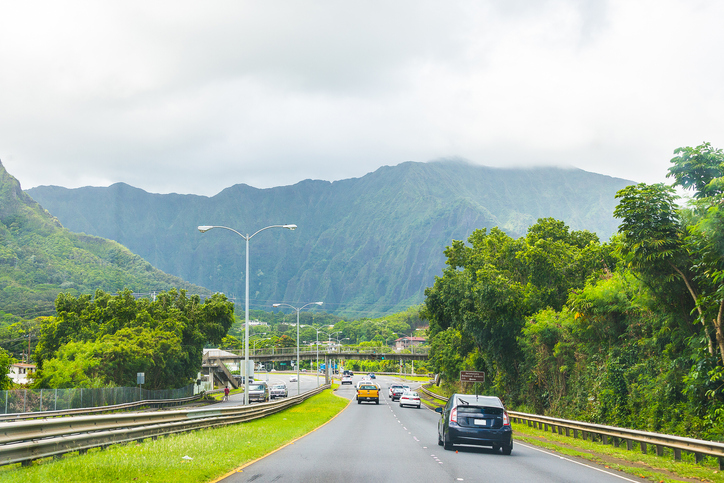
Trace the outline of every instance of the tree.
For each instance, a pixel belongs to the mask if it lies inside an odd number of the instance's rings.
[[[10,366],[17,361],[5,350],[0,348],[0,390],[6,390],[12,387],[13,382],[8,375],[10,372]]]
[[[43,325],[35,354],[39,369],[34,385],[38,387],[59,387],[58,384],[104,384],[120,386],[134,385],[136,372],[146,372],[146,386],[150,389],[178,387],[193,379],[201,365],[203,346],[208,343],[220,343],[233,322],[233,304],[220,294],[216,294],[202,303],[199,296],[186,297],[186,292],[173,290],[158,294],[155,300],[136,299],[128,289],[114,296],[99,290],[92,299],[88,294],[77,297],[61,293],[56,301],[57,316],[48,319]]]
[[[724,201],[724,153],[706,143],[694,148],[686,147],[677,149],[667,176],[676,179],[672,186],[639,184],[619,191],[616,196],[621,200],[613,215],[623,220],[619,228],[622,235],[621,252],[631,267],[643,275],[653,288],[657,279],[669,281],[677,277],[683,282],[696,310],[698,321],[705,325],[711,320],[722,362],[724,362],[724,333],[722,317],[724,313],[724,263],[722,259],[724,244],[724,227],[721,206]],[[694,199],[689,210],[679,209],[675,203],[676,197],[673,190],[676,185],[694,192]],[[709,337],[709,351],[713,354],[713,344]]]
[[[548,307],[560,310],[565,303],[570,290],[582,287],[589,276],[597,271],[603,271],[607,260],[611,261],[608,247],[600,245],[597,237],[589,232],[571,232],[564,222],[545,217],[529,228],[526,236],[515,240],[498,228],[475,230],[468,239],[470,247],[455,239],[445,251],[448,267],[425,292],[426,300],[421,316],[430,321],[430,335],[434,341],[437,335],[451,328],[458,330],[462,337],[473,342],[480,356],[476,361],[494,373],[494,379],[503,391],[513,391],[519,374],[519,363],[522,358],[519,338],[527,317]],[[431,346],[431,358],[439,357],[440,344]]]

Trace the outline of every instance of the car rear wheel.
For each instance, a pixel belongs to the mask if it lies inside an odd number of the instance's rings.
[[[512,451],[512,446],[504,445],[502,448],[502,453],[505,455],[510,455]]]
[[[443,446],[445,450],[452,450],[453,448],[453,446],[445,437],[443,441]]]

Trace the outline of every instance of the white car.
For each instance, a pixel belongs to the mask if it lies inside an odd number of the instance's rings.
[[[399,403],[400,407],[407,406],[415,406],[419,409],[421,406],[421,401],[419,396],[417,392],[406,391],[400,396]]]
[[[289,379],[290,382],[298,382],[298,379],[296,375],[291,375]]]
[[[347,375],[343,375],[341,379],[341,385],[345,384],[349,384],[351,385],[353,384],[353,380],[352,376]]]

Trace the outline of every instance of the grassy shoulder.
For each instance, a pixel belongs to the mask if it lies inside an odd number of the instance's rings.
[[[664,455],[660,457],[655,455],[655,447],[650,444],[646,455],[639,450],[629,452],[624,446],[616,447],[586,440],[576,439],[530,427],[525,424],[513,424],[515,441],[523,442],[565,455],[584,459],[604,466],[611,469],[620,471],[656,482],[691,482],[695,481],[724,482],[724,472],[718,471],[718,465],[715,459],[707,458],[699,464],[695,464],[693,455],[682,453],[682,461],[674,461],[673,454],[670,450],[665,450]]]
[[[331,390],[326,390],[301,404],[262,419],[217,429],[202,430],[143,442],[112,446],[105,450],[95,449],[82,456],[72,453],[57,460],[47,459],[36,462],[25,468],[16,465],[0,468],[0,480],[6,483],[55,482],[80,482],[131,481],[154,482],[183,481],[211,481],[304,435],[328,421],[346,407],[349,401],[334,395]]]

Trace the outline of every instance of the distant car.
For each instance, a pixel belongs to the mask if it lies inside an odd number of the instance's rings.
[[[341,379],[341,384],[348,384],[352,385],[353,384],[353,380],[352,376],[347,375],[343,375]]]
[[[376,377],[374,373],[369,373],[368,375],[370,379],[376,379]]]
[[[418,392],[406,391],[399,398],[399,407],[410,406],[414,406],[419,409],[421,406],[421,402]]]
[[[485,446],[491,446],[495,451],[502,450],[503,454],[507,455],[511,454],[513,446],[512,430],[509,416],[502,403],[498,397],[461,394],[453,394],[444,408],[438,408],[434,410],[442,415],[438,423],[438,444],[442,446],[447,450],[453,449],[453,445],[458,444]]]
[[[352,371],[350,370],[344,370],[343,373],[343,375],[353,376],[354,375]]]
[[[298,379],[296,375],[291,375],[289,379],[290,382],[298,382]]]
[[[288,398],[288,390],[285,384],[276,384],[271,387],[270,392],[270,398],[273,399],[281,397]]]
[[[388,395],[392,401],[398,400],[402,394],[406,391],[405,390],[404,386],[400,384],[393,384],[389,386]]]

